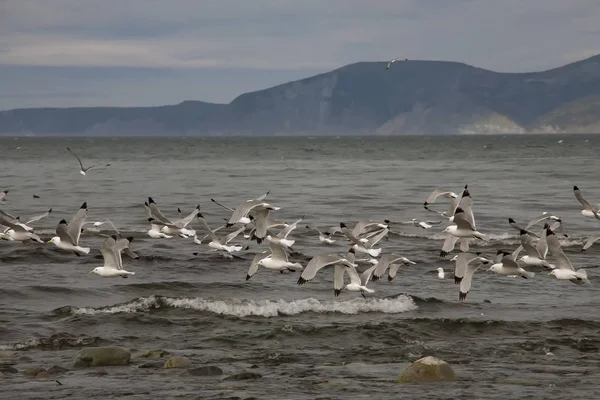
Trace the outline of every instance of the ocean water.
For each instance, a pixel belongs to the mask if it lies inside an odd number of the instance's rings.
[[[139,399],[158,398],[383,399],[387,398],[486,399],[531,398],[600,399],[600,330],[599,243],[582,254],[581,245],[588,236],[600,233],[600,222],[582,216],[571,187],[577,184],[590,202],[600,204],[600,136],[572,135],[530,135],[524,136],[264,138],[0,138],[0,190],[11,190],[0,208],[23,219],[53,208],[50,216],[32,225],[43,239],[50,239],[60,218],[69,219],[86,200],[91,222],[110,218],[122,232],[134,237],[131,247],[141,258],[124,258],[125,269],[137,273],[128,279],[98,277],[87,272],[103,263],[99,251],[101,240],[90,227],[80,241],[93,252],[81,258],[47,244],[0,241],[0,355],[0,364],[11,364],[19,373],[0,373],[2,399],[122,398]],[[538,269],[533,279],[512,278],[478,270],[466,300],[461,302],[452,276],[453,262],[439,257],[447,221],[428,230],[391,223],[397,233],[380,242],[384,252],[399,252],[418,264],[401,267],[396,279],[370,283],[375,292],[364,299],[359,293],[344,291],[334,298],[332,272],[324,269],[302,287],[296,284],[299,273],[279,273],[261,268],[248,282],[245,278],[252,256],[268,247],[240,238],[250,248],[231,260],[187,238],[149,239],[143,203],[151,195],[168,217],[177,218],[177,208],[188,214],[197,204],[212,228],[221,225],[231,213],[211,202],[211,197],[231,207],[270,190],[268,202],[282,208],[272,214],[290,223],[303,215],[305,219],[289,237],[297,241],[291,259],[306,264],[314,254],[345,253],[349,243],[338,237],[335,245],[325,246],[305,224],[326,228],[367,218],[406,222],[412,218],[436,219],[436,215],[423,209],[422,203],[436,186],[458,192],[468,183],[478,228],[490,240],[473,242],[471,249],[493,258],[498,249],[514,250],[520,241],[506,221],[510,216],[523,225],[543,210],[563,217],[568,238],[560,239],[573,265],[587,269],[591,284],[580,286],[557,280]],[[193,366],[217,365],[225,374],[215,377],[195,377],[180,369],[138,368],[149,360],[134,358],[127,367],[74,368],[73,362],[81,346],[118,344],[136,353],[158,348],[190,359]],[[409,363],[429,354],[450,362],[459,379],[451,383],[400,385],[393,382]],[[51,379],[33,379],[20,372],[28,368],[55,366],[70,370]],[[68,146],[80,154],[86,164],[108,161],[112,166],[80,176],[75,159],[64,148]],[[260,374],[260,379],[233,381],[222,378],[245,371]],[[445,268],[447,279],[437,279],[437,267]]]

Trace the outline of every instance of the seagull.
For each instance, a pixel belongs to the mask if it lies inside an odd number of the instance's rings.
[[[578,186],[573,187],[575,198],[581,203],[582,209],[581,214],[586,217],[590,217],[600,219],[600,204],[595,205],[593,206],[588,202],[584,199]]]
[[[375,265],[369,268],[359,275],[355,267],[345,266],[344,270],[350,278],[350,283],[343,288],[350,291],[360,292],[363,298],[366,298],[365,292],[370,293],[376,292],[366,286],[370,280],[372,274],[376,267]],[[336,298],[341,291],[336,293]],[[337,264],[336,264],[335,268],[339,268]]]
[[[172,238],[173,236],[165,234],[166,233],[161,232],[162,225],[160,225],[155,222],[157,222],[153,217],[149,217],[151,218],[148,218],[148,223],[149,221],[151,225],[151,229],[147,231],[147,234],[152,238]]]
[[[444,269],[440,267],[438,269],[437,267],[438,274],[439,275],[437,275],[439,279],[444,279],[445,277]]]
[[[455,262],[454,278],[455,284],[460,284],[465,275],[467,270],[468,265],[474,262],[484,262],[488,259],[481,257],[481,253],[478,252],[474,254],[465,252],[461,252],[452,258]]]
[[[386,66],[386,70],[388,70],[390,68],[391,64],[397,61],[406,61],[409,59],[405,58],[400,57],[396,58],[395,58],[389,61]]]
[[[527,230],[538,223],[542,221],[550,219],[554,221],[561,221],[563,220],[559,217],[552,215],[547,212],[543,212],[542,214],[534,218],[530,221],[529,222],[525,228]]]
[[[392,272],[392,267],[391,265],[399,261],[400,261],[406,265],[409,264],[416,264],[416,263],[400,255],[391,253],[393,254],[385,254],[381,256],[377,264],[372,276],[371,280],[376,281],[380,279],[389,267],[390,270],[388,274],[388,281],[391,281],[395,276],[399,266],[399,264],[395,264],[394,270]]]
[[[537,247],[533,245],[532,238],[529,236],[528,231],[522,229],[520,232],[520,237],[521,245],[528,255],[522,257],[518,260],[524,263],[529,266],[536,266],[551,269],[551,265],[545,260],[545,253],[543,256],[540,251]]]
[[[587,272],[583,269],[575,270],[570,261],[564,253],[558,240],[558,239],[552,230],[548,228],[547,230],[546,237],[549,251],[554,258],[555,259],[557,268],[550,271],[548,275],[553,275],[560,280],[568,280],[575,284],[580,285],[584,283],[589,283],[587,276]]]
[[[294,271],[303,269],[302,265],[296,262],[296,263],[289,262],[288,255],[284,246],[270,241],[269,246],[272,253],[252,264],[246,276],[246,280],[250,279],[257,271],[258,267],[262,266],[268,269],[276,270],[282,272],[285,270],[289,270]]]
[[[9,190],[5,190],[1,192],[0,193],[0,201],[5,201],[5,199],[6,195],[9,193]]]
[[[248,280],[257,272],[259,265],[258,263],[263,259],[269,256],[269,251],[265,250],[265,251],[255,255],[252,260],[251,263],[250,268],[247,273],[246,278],[246,280]]]
[[[44,243],[39,236],[32,231],[27,229],[23,224],[19,223],[14,223],[14,220],[8,219],[2,214],[0,214],[0,225],[6,227],[5,231],[2,233],[1,237],[6,240],[26,242],[30,240],[35,241],[39,243]]]
[[[7,221],[11,222],[15,225],[18,225],[28,231],[33,231],[33,228],[28,225],[32,223],[40,220],[48,216],[52,212],[52,208],[44,213],[35,216],[30,218],[27,222],[23,223],[21,222],[19,217],[15,217],[11,215],[0,210],[0,217],[2,217]]]
[[[352,233],[355,237],[359,237],[362,233],[368,233],[382,229],[388,228],[390,221],[386,219],[382,221],[374,220],[361,220],[357,222],[352,231]]]
[[[497,274],[504,275],[513,275],[520,276],[525,279],[532,278],[535,276],[535,273],[526,271],[518,265],[518,262],[513,259],[511,253],[505,252],[498,250],[498,257],[502,256],[499,263],[497,262],[491,266],[488,270]]]
[[[289,248],[296,242],[293,240],[287,239],[288,235],[297,228],[298,224],[304,219],[304,216],[300,217],[300,218],[279,231],[277,235],[273,238],[270,234],[266,237],[268,241],[275,240],[280,243],[284,246]]]
[[[386,235],[388,234],[389,230],[388,228],[383,229],[376,235],[369,239],[358,239],[347,227],[344,222],[339,224],[343,234],[352,242],[355,243],[353,247],[356,251],[358,251],[369,254],[372,257],[376,257],[381,253],[381,248],[375,249],[372,247],[375,245]]]
[[[157,221],[164,225],[160,231],[166,234],[172,235],[176,234],[185,238],[196,236],[196,231],[192,229],[188,229],[187,227],[200,212],[200,204],[189,215],[184,218],[172,221],[165,216],[160,210],[158,206],[152,197],[149,197],[147,202],[144,205],[147,214],[149,218],[153,218]]]
[[[513,218],[508,218],[509,225],[514,229],[521,232],[524,231],[527,233],[536,237],[540,237],[538,235],[533,232],[526,230],[529,228],[523,228],[518,225]]]
[[[91,248],[79,246],[79,240],[84,222],[87,217],[87,202],[84,202],[76,214],[72,218],[68,224],[67,224],[66,220],[62,219],[57,226],[56,231],[57,236],[55,236],[47,242],[52,243],[58,248],[63,250],[74,251],[75,254],[79,256],[79,253],[89,254]]]
[[[426,221],[418,220],[417,218],[413,218],[412,220],[404,222],[398,222],[401,224],[408,225],[412,225],[416,227],[419,227],[423,229],[428,229],[432,227],[434,225],[438,225],[442,223],[442,221]]]
[[[472,217],[472,211],[470,215],[468,215],[469,209],[466,210],[460,207],[456,209],[453,221],[456,225],[449,226],[442,231],[448,233],[459,238],[472,238],[485,239],[482,233],[477,231],[475,225],[474,220]]]
[[[84,176],[86,175],[88,171],[94,168],[103,167],[107,167],[111,165],[109,164],[96,164],[89,167],[85,168],[79,156],[75,153],[68,147],[66,149],[73,155],[75,156],[80,166],[80,174]]]
[[[482,257],[480,257],[473,260],[467,264],[464,276],[460,283],[459,290],[459,300],[464,301],[469,293],[472,281],[472,278],[474,274],[480,267],[491,263],[491,260],[486,259]]]
[[[337,297],[344,286],[343,278],[344,274],[344,267],[355,267],[357,266],[345,257],[337,255],[323,254],[314,256],[309,262],[296,283],[301,286],[315,277],[317,272],[323,268],[329,266],[334,266],[334,295]],[[350,248],[349,252],[353,253],[354,249]]]
[[[424,202],[423,206],[426,210],[434,212],[441,216],[446,217],[451,220],[453,215],[455,211],[458,206],[464,192],[467,188],[466,184],[460,195],[457,194],[451,191],[447,191],[441,190],[436,188],[428,197]],[[442,212],[437,211],[430,208],[429,205],[434,203],[439,196],[441,196],[450,199],[450,203],[448,211]]]
[[[130,241],[127,239],[117,240],[117,236],[113,235],[105,239],[102,244],[100,250],[104,260],[104,265],[101,267],[96,267],[90,272],[98,275],[102,277],[121,277],[126,278],[130,275],[135,275],[135,273],[124,270],[122,265],[121,252],[123,249],[127,248]]]
[[[586,250],[593,245],[596,241],[600,240],[600,236],[595,236],[597,237],[592,236],[588,238],[586,242],[583,246],[581,250],[581,252],[582,252]]]
[[[236,237],[247,228],[244,226],[220,239],[210,227],[206,221],[201,213],[199,213],[198,218],[200,222],[208,233],[212,240],[208,243],[208,247],[212,248],[212,249],[224,251],[228,253],[238,252],[244,247],[240,245],[228,245],[228,243]]]
[[[331,239],[329,234],[327,233],[325,234],[321,232],[318,228],[307,225],[305,229],[314,230],[318,233],[319,241],[322,243],[330,245],[335,243],[335,240]]]

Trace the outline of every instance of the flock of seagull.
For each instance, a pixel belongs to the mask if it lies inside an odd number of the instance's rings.
[[[380,280],[387,274],[387,281],[393,280],[401,266],[416,263],[403,255],[383,251],[379,243],[391,233],[396,233],[389,228],[393,224],[406,224],[428,230],[443,222],[414,219],[403,222],[392,222],[388,220],[360,220],[351,228],[344,223],[323,230],[306,224],[305,229],[315,232],[315,240],[328,246],[342,241],[350,246],[344,255],[327,252],[313,256],[305,266],[289,259],[296,241],[289,236],[303,222],[304,216],[291,223],[276,219],[273,212],[281,209],[267,202],[269,191],[258,197],[247,200],[232,208],[212,199],[213,203],[227,210],[230,214],[225,223],[213,230],[209,225],[197,205],[189,215],[184,216],[179,208],[177,220],[166,217],[151,196],[143,205],[150,228],[146,233],[150,238],[166,240],[178,236],[231,257],[250,247],[235,240],[242,236],[246,239],[269,247],[253,256],[245,280],[251,279],[261,268],[282,272],[301,271],[297,284],[302,285],[310,281],[324,268],[333,270],[334,295],[338,297],[343,290],[358,292],[366,298],[365,293],[375,293],[368,283]],[[536,267],[546,270],[557,279],[579,284],[589,283],[585,269],[575,269],[561,248],[558,236],[566,236],[562,218],[548,213],[535,217],[523,228],[513,218],[508,218],[509,226],[519,232],[520,246],[512,252],[498,250],[493,260],[469,249],[472,240],[486,240],[486,235],[477,230],[473,210],[473,200],[466,184],[460,193],[436,189],[429,195],[423,205],[426,210],[448,220],[451,224],[441,231],[446,234],[439,256],[444,258],[454,251],[458,243],[458,253],[449,260],[454,262],[454,282],[459,285],[459,300],[465,300],[470,290],[475,272],[485,265],[491,273],[508,276],[519,276],[526,279],[533,278],[535,273],[523,269]],[[115,232],[111,235],[96,233],[104,238],[99,249],[105,264],[89,272],[104,277],[127,277],[136,273],[123,269],[122,253],[132,258],[140,257],[129,248],[133,237],[124,237],[110,220],[87,222],[88,209],[85,201],[69,222],[62,218],[55,229],[56,235],[47,241],[59,249],[76,255],[89,254],[91,249],[80,245],[80,238],[86,224],[93,224],[96,228],[107,223]],[[0,239],[13,241],[46,243],[35,232],[31,225],[51,214],[51,209],[45,213],[30,218],[24,223],[19,217],[0,210]],[[600,205],[593,205],[584,199],[578,187],[573,186],[574,195],[581,205],[583,216],[600,220]],[[66,148],[77,158],[82,176],[94,167],[106,167],[111,164],[98,164],[86,168],[77,154]],[[435,210],[432,205],[448,199],[449,207],[444,211]],[[600,236],[589,238],[583,246],[582,252],[599,240]],[[438,268],[438,278],[445,278],[444,268]],[[4,201],[9,191],[0,192],[0,201]],[[192,223],[198,224],[202,234],[192,227]],[[359,273],[359,264],[369,266]],[[534,227],[543,222],[545,226],[541,229]],[[549,263],[548,254],[554,259],[554,264]],[[521,251],[528,253],[519,258]],[[346,275],[350,282],[345,284]]]

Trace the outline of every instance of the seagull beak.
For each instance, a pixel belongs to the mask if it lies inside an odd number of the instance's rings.
[[[52,241],[53,240],[49,240],[45,243],[51,243]]]
[[[552,275],[552,271],[547,274],[548,275]]]
[[[93,273],[93,270],[89,272],[89,274]]]

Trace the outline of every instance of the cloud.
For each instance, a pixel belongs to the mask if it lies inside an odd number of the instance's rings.
[[[131,102],[139,92],[139,104],[160,102],[160,95],[175,99],[177,92],[161,82],[171,82],[180,89],[183,78],[204,81],[202,74],[210,76],[214,84],[204,83],[201,99],[225,101],[250,88],[259,88],[329,70],[350,63],[365,60],[385,60],[398,56],[416,59],[459,61],[498,71],[524,71],[550,68],[600,53],[597,23],[600,18],[600,8],[594,0],[374,0],[370,1],[356,0],[221,0],[217,1],[167,0],[2,0],[0,4],[0,68],[28,66],[50,78],[57,72],[49,68],[94,68],[98,75],[82,86],[83,81],[64,77],[62,95],[97,86],[101,93],[82,103],[96,104],[97,100],[123,102],[110,94],[111,85],[123,85],[123,80],[105,75],[117,69],[130,78]],[[176,70],[163,77],[155,92],[139,86],[151,83],[147,69]],[[27,96],[15,89],[14,106],[26,105],[23,99],[35,100],[35,95]],[[0,108],[13,107],[10,99],[2,95]],[[142,78],[133,79],[125,69],[136,69]],[[179,91],[181,101],[192,92],[188,89]],[[45,94],[40,101],[48,102],[51,96]],[[234,73],[248,76],[232,79]],[[50,94],[53,84],[46,84]]]

